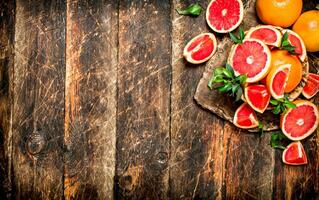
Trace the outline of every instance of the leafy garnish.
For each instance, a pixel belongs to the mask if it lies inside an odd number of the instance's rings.
[[[177,9],[175,10],[179,13],[177,14],[184,15],[188,15],[199,16],[202,10],[202,7],[197,3],[196,3],[189,5],[187,8],[183,9]]]
[[[289,53],[294,55],[298,55],[299,54],[295,52],[295,48],[297,48],[291,44],[288,40],[288,32],[285,32],[282,38],[281,46],[280,49],[288,51]]]
[[[276,99],[272,99],[270,100],[270,104],[274,106],[274,108],[272,112],[275,114],[279,114],[285,112],[287,108],[296,108],[296,105],[290,101],[289,102],[288,96],[289,95],[285,94],[284,98]]]
[[[231,96],[235,97],[235,101],[236,101],[240,100],[243,93],[242,85],[246,82],[247,77],[248,76],[244,75],[235,76],[233,68],[228,64],[227,63],[225,67],[219,67],[214,69],[212,78],[210,79],[208,83],[208,87],[212,90],[213,89],[215,89],[223,93],[227,93]]]
[[[259,131],[259,136],[262,136],[264,132],[263,127],[264,129],[264,125],[262,124],[263,123],[259,121],[258,127]]]
[[[287,137],[280,131],[272,133],[270,141],[270,144],[272,148],[285,149],[287,145],[285,144],[289,141]]]
[[[237,37],[234,33],[229,33],[230,35],[231,40],[235,42],[237,44],[241,44],[243,41],[245,37],[245,35],[244,31],[242,27],[239,28],[239,33]]]

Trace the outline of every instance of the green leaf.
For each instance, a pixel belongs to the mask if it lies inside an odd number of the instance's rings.
[[[231,83],[227,83],[227,84],[221,86],[217,88],[218,91],[226,93],[224,92],[226,92],[230,91],[232,87],[232,84]]]
[[[212,90],[213,89],[214,77],[212,77],[208,82],[208,87]]]
[[[199,16],[202,10],[202,7],[197,3],[193,4],[191,4],[191,5],[184,9],[177,9],[175,10],[179,13],[177,14],[184,15],[188,15]]]
[[[237,35],[236,37],[233,33],[229,33],[231,40],[237,44],[242,43],[242,42],[238,37],[237,39]]]
[[[283,35],[282,39],[282,43],[286,41],[287,41],[288,37],[288,33],[286,31]]]
[[[284,103],[285,107],[290,108],[296,108],[296,105],[293,103],[289,101],[287,101]]]
[[[232,95],[235,95],[237,91],[240,87],[240,85],[238,84],[236,84],[232,86]]]
[[[289,139],[280,131],[277,132],[273,133],[272,134],[270,140],[270,144],[272,148],[286,149],[284,148],[286,148],[283,143]]]
[[[219,75],[223,74],[223,72],[224,68],[222,67],[217,67],[219,68],[215,68],[214,71],[214,75]]]
[[[290,52],[290,51],[294,51],[296,47],[294,46],[285,46],[280,49],[285,50],[286,50]]]
[[[243,40],[245,38],[245,34],[243,29],[241,26],[239,29],[239,34],[240,40]]]
[[[276,106],[273,110],[274,115],[275,114],[279,114],[281,112],[281,108],[279,104],[278,106]]]
[[[236,97],[235,101],[239,101],[240,100],[243,93],[243,91],[242,87],[239,87],[236,93]]]
[[[247,77],[246,75],[241,75],[239,76],[240,78],[239,77],[240,84],[242,84],[246,83]]]
[[[271,99],[270,102],[270,104],[274,105],[278,105],[279,103],[277,100],[273,99]]]
[[[223,72],[224,75],[229,78],[233,78],[233,76],[232,72],[227,69],[224,69]]]
[[[231,65],[227,63],[226,62],[226,66],[225,64],[227,70],[230,72],[231,72],[233,78],[235,75],[234,76],[234,71]]]
[[[287,46],[291,44],[286,40],[284,41],[283,41],[281,46],[283,46],[281,47]]]

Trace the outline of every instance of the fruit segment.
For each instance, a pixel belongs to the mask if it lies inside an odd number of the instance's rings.
[[[307,164],[307,157],[304,149],[302,144],[299,142],[294,142],[290,144],[289,144],[285,150],[283,152],[282,159],[285,164],[294,165],[302,165]]]
[[[212,0],[209,4],[207,9],[206,12],[206,20],[210,28],[214,31],[220,33],[225,33],[230,32],[237,28],[239,26],[243,19],[243,4],[241,0]]]
[[[258,127],[258,122],[256,114],[252,108],[246,103],[243,103],[236,111],[234,117],[234,122],[233,122],[237,127],[245,129],[254,128]]]
[[[302,61],[304,61],[307,55],[306,54],[306,48],[304,43],[300,36],[296,33],[295,32],[288,29],[286,29],[282,30],[282,34],[283,33],[287,32],[288,34],[288,40],[291,45],[295,47],[294,51],[298,54],[299,59]]]
[[[282,35],[280,31],[275,27],[270,25],[261,25],[252,28],[247,32],[246,37],[247,38],[259,39],[260,40],[264,42],[265,44],[278,47],[281,45],[281,41]]]
[[[270,96],[271,96],[267,89],[268,88],[264,85],[250,85],[245,88],[245,98],[248,104],[256,111],[260,113],[262,113],[265,111],[269,104],[270,100]]]
[[[317,106],[310,102],[311,101],[301,100],[297,100],[293,102],[296,106],[296,108],[289,108],[281,117],[281,123],[280,125],[283,132],[288,138],[294,141],[298,141],[303,139],[307,137],[313,133],[316,129],[318,126],[319,120],[318,115],[319,117]]]
[[[183,54],[186,60],[191,63],[196,64],[202,63],[206,61],[212,57],[215,52],[217,48],[217,44],[216,37],[211,33],[204,33],[195,37],[186,45],[184,49]]]
[[[319,74],[309,73],[307,81],[305,86],[304,87],[302,92],[303,96],[309,99],[315,96],[319,90]]]

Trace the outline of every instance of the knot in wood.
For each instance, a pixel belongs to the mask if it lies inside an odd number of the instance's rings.
[[[26,144],[27,151],[32,155],[34,155],[38,154],[44,149],[45,145],[45,141],[42,135],[38,132],[33,132],[28,138]]]
[[[161,164],[166,164],[168,160],[168,154],[165,152],[159,152],[157,155],[157,162]]]

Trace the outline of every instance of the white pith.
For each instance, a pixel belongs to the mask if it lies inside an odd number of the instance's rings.
[[[296,144],[297,143],[298,149],[298,156],[301,157],[303,156],[303,152],[304,152],[302,144],[298,141],[298,142],[293,142],[287,146],[285,150],[283,151],[282,156],[282,160],[285,164],[294,165],[301,165],[306,164],[308,163],[306,154],[305,157],[305,162],[303,163],[290,163],[285,160],[285,157],[286,153],[291,146]]]
[[[244,11],[243,4],[242,0],[237,0],[239,4],[240,12],[240,14],[238,22],[229,29],[227,30],[219,30],[217,29],[210,23],[209,18],[209,9],[211,6],[216,0],[212,0],[207,7],[206,12],[206,21],[210,28],[214,31],[218,33],[227,33],[232,31],[238,27],[241,23],[243,19]],[[222,11],[222,14],[224,17],[223,13],[224,8]]]
[[[254,61],[254,59],[252,55],[251,55],[247,57],[246,60],[247,64],[252,64]]]
[[[288,77],[291,69],[291,64],[286,64],[282,65],[275,70],[277,71],[275,71],[273,79],[271,80],[270,87],[270,92],[273,98],[277,99],[285,97],[284,96],[284,94],[280,95],[278,95],[273,91],[272,87],[274,78],[275,78],[276,74],[280,71],[284,71],[285,68],[288,68],[288,71],[286,79],[284,83],[283,88],[285,88],[288,81]]]
[[[258,25],[260,26],[252,27],[251,30],[250,28],[246,34],[245,38],[250,38],[252,33],[259,29],[266,28],[266,29],[270,29],[274,31],[277,37],[277,41],[273,43],[267,43],[265,42],[266,45],[272,45],[278,47],[280,47],[282,38],[282,35],[280,31],[277,27],[270,25]]]
[[[227,9],[223,9],[222,12],[222,16],[225,16],[227,13]]]
[[[300,118],[300,119],[297,120],[296,124],[300,126],[302,126],[304,124],[304,120]]]
[[[183,55],[187,61],[193,64],[198,64],[203,63],[210,59],[213,56],[217,49],[217,41],[215,35],[211,33],[204,33],[200,34],[191,39],[184,48],[183,53]],[[200,47],[199,45],[194,48],[193,50],[189,51],[187,51],[188,47],[199,37],[204,36],[202,35],[207,35],[213,40],[214,48],[212,52],[209,56],[202,60],[194,60],[191,55],[192,55],[193,52],[197,51]]]
[[[284,127],[286,122],[286,118],[292,109],[292,108],[287,109],[287,110],[283,117],[281,127],[283,133],[291,140],[295,141],[299,141],[309,136],[314,133],[318,126],[319,122],[319,117],[318,108],[312,103],[308,101],[306,102],[301,102],[297,100],[293,103],[295,103],[297,107],[304,105],[308,105],[314,108],[314,113],[316,117],[316,121],[314,125],[307,133],[302,136],[298,137],[292,137],[289,132],[288,134]]]
[[[258,127],[258,120],[254,118],[253,114],[251,114],[250,113],[249,118],[252,122],[252,125],[248,127],[242,126],[236,123],[238,120],[238,112],[243,108],[241,107],[246,106],[244,105],[248,103],[244,103],[238,108],[237,109],[235,113],[233,121],[234,125],[240,128],[245,129],[255,128]]]

